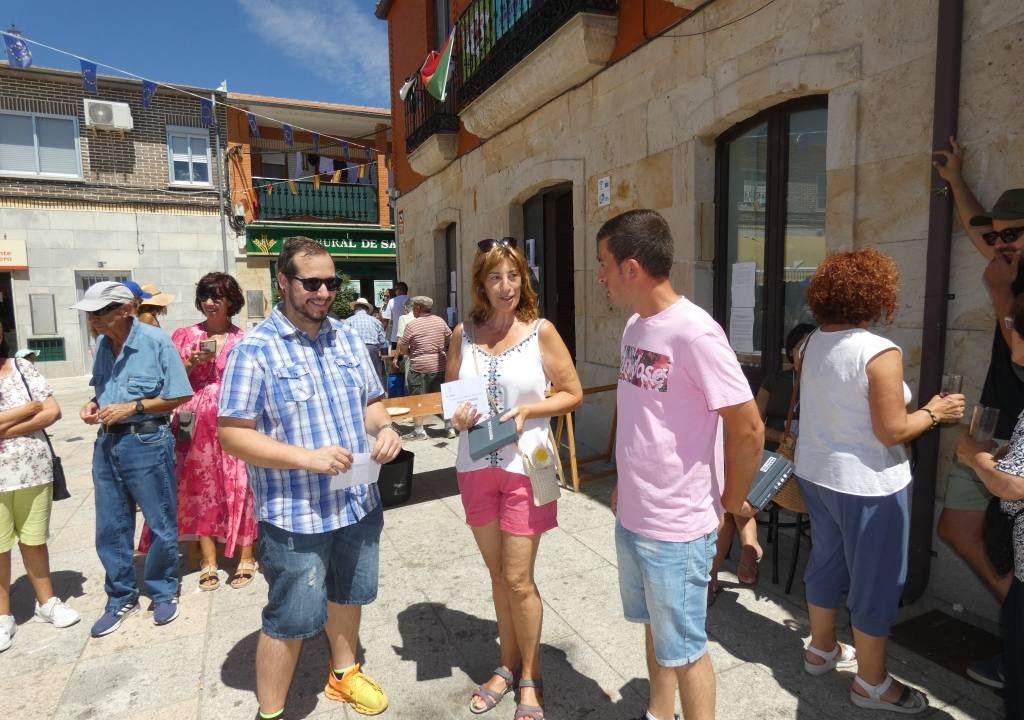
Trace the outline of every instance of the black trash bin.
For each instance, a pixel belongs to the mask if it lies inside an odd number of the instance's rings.
[[[390,462],[381,466],[378,483],[383,505],[390,506],[400,504],[408,500],[412,491],[412,482],[414,459],[414,453],[404,449]]]

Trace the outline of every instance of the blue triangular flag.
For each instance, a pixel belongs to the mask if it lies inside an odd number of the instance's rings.
[[[313,152],[319,154],[320,150],[320,137],[318,133],[312,133],[312,146]]]
[[[83,81],[83,86],[85,91],[91,93],[97,93],[97,64],[80,58],[80,64]]]
[[[144,80],[142,82],[142,106],[146,108],[150,107],[154,96],[157,90],[157,85],[154,81]]]
[[[209,127],[213,125],[213,103],[211,99],[203,98],[200,99],[201,105],[201,122],[204,127]]]
[[[258,126],[257,119],[254,113],[250,112],[246,114],[248,125],[249,125],[250,133],[253,137],[260,137],[259,127]]]
[[[289,124],[285,123],[282,126],[284,141],[287,146],[293,146],[294,136],[293,127]]]
[[[11,65],[22,69],[26,69],[30,67],[32,63],[32,55],[26,42],[15,34],[3,33],[4,41],[8,58]]]

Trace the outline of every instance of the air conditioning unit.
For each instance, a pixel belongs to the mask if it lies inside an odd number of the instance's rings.
[[[130,107],[127,103],[88,99],[84,99],[85,126],[103,130],[117,130],[121,131],[130,130],[134,128]]]

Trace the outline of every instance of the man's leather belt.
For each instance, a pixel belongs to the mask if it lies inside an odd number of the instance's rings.
[[[117,424],[110,426],[101,427],[100,434],[120,435],[131,434],[143,434],[155,432],[161,427],[168,423],[168,417],[161,417],[137,423],[131,423]]]

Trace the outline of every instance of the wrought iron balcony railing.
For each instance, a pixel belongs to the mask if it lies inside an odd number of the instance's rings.
[[[450,89],[444,103],[439,101],[427,92],[417,82],[405,100],[406,153],[411,153],[429,137],[439,133],[454,133],[458,131],[458,119],[456,115],[454,94]]]
[[[473,0],[456,21],[452,81],[451,91],[454,95],[459,112],[480,95],[578,13],[585,12],[615,13],[618,7],[618,0]]]
[[[259,201],[258,220],[280,220],[296,218],[313,218],[325,220],[377,224],[379,220],[378,207],[378,191],[375,184],[336,183],[321,181],[318,190],[312,181],[294,181],[266,178],[253,178],[253,186]],[[294,194],[290,186],[294,186]]]

